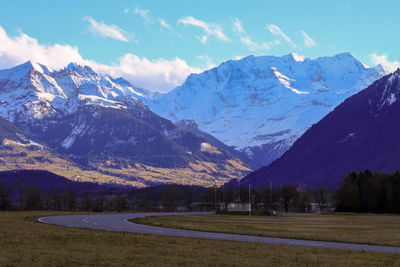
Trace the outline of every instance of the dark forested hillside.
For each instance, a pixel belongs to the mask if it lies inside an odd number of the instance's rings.
[[[400,84],[399,80],[400,70],[381,78],[364,90],[346,100],[320,121],[307,130],[282,157],[270,164],[246,176],[240,184],[247,184],[260,185],[269,183],[278,184],[305,184],[309,186],[325,185],[331,187],[337,187],[340,181],[347,173],[369,169],[373,172],[392,172],[400,168],[400,163],[400,101]]]

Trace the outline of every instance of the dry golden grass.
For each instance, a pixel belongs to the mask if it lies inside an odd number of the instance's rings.
[[[395,266],[400,264],[400,255],[394,254],[348,251],[329,249],[311,248],[238,242],[194,239],[110,232],[49,225],[36,222],[34,218],[47,215],[58,215],[62,213],[40,212],[0,212],[0,266],[136,266],[140,265],[151,266],[292,266]]]
[[[135,219],[137,222],[159,226],[216,232],[235,233],[262,236],[277,237],[329,241],[381,245],[400,246],[400,215],[352,214],[331,214],[327,215],[311,214],[289,214],[280,216],[253,216],[215,215],[197,216],[199,215],[183,216],[148,217],[141,219]]]
[[[140,179],[154,183],[171,183],[189,185],[208,186],[221,185],[234,178],[242,177],[251,170],[245,167],[243,163],[232,160],[227,160],[224,165],[218,166],[214,163],[202,161],[198,161],[195,163],[189,163],[189,166],[185,168],[166,168],[154,167],[143,164],[135,164],[135,166],[130,166],[126,168],[114,169],[109,167],[105,164],[101,164],[97,166],[98,170],[112,174],[116,176],[140,177]]]
[[[26,147],[22,145],[10,145],[10,141],[4,140],[12,150],[0,150],[0,159],[6,164],[0,164],[0,171],[14,170],[18,169],[39,170],[46,170],[75,181],[105,183],[113,183],[141,187],[146,186],[142,183],[137,181],[127,181],[116,176],[104,174],[104,173],[94,170],[84,170],[77,165],[69,161],[62,158],[58,155],[48,150],[43,150],[39,149],[35,150],[30,150]],[[21,156],[24,152],[27,156]]]

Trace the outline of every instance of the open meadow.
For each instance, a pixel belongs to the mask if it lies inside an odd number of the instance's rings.
[[[61,215],[67,213],[55,212],[0,212],[0,266],[69,266],[73,265],[86,266],[119,266],[123,265],[170,266],[197,266],[201,265],[246,266],[283,265],[332,266],[364,266],[369,265],[392,266],[400,264],[400,255],[394,254],[300,247],[226,241],[206,240],[112,232],[64,227],[44,224],[37,222],[38,217],[50,215]],[[213,218],[229,219],[217,216],[197,217],[188,216],[183,218],[179,217],[158,218],[158,219],[203,220],[207,221]],[[239,221],[245,219],[237,216],[232,218]],[[251,218],[256,220],[262,218]]]
[[[272,237],[278,237],[302,239],[339,242],[352,243],[359,243],[373,245],[400,246],[400,215],[394,215],[363,214],[349,213],[336,213],[334,214],[291,214],[275,216],[249,216],[227,215],[202,215],[149,217],[141,219],[134,219],[135,222],[152,225],[183,229],[198,230],[213,232],[231,233]]]

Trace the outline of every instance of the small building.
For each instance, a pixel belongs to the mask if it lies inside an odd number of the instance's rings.
[[[236,202],[232,202],[227,204],[227,211],[247,211],[251,210],[251,204],[247,203]]]
[[[331,203],[327,203],[324,209],[321,211],[319,204],[320,203],[309,203],[310,209],[310,211],[308,212],[315,213],[326,213],[333,212],[335,210],[334,207],[332,207]]]

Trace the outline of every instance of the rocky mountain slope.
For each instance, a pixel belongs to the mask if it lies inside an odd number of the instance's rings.
[[[10,69],[0,71],[0,115],[20,127],[28,137],[37,140],[61,154],[66,155],[75,162],[98,172],[143,185],[173,182],[177,183],[207,185],[219,184],[231,178],[245,174],[250,170],[239,158],[223,148],[211,145],[206,139],[195,135],[178,127],[171,122],[155,114],[140,101],[151,93],[136,88],[121,78],[116,79],[94,72],[91,68],[72,64],[59,71],[53,71],[42,65],[31,62]]]
[[[71,180],[81,182],[93,182],[103,184],[114,184],[141,187],[145,185],[139,181],[126,180],[119,177],[110,175],[82,166],[71,161],[68,157],[57,153],[52,149],[37,141],[33,141],[24,135],[23,131],[7,120],[0,118],[0,171],[23,170],[47,170],[59,175],[64,176]]]
[[[230,60],[200,74],[193,74],[188,77],[183,85],[164,95],[158,95],[151,99],[145,99],[145,103],[156,113],[173,121],[188,120],[196,121],[200,129],[216,137],[229,146],[246,153],[257,166],[264,166],[283,154],[302,133],[319,120],[345,99],[364,88],[384,74],[384,70],[379,66],[369,69],[347,52],[330,57],[323,57],[312,60],[297,54],[291,54],[282,57],[266,56],[249,56],[239,60]]]
[[[368,169],[374,172],[392,172],[400,169],[400,144],[399,140],[400,132],[400,69],[376,81],[364,90],[346,100],[320,121],[303,134],[283,156],[269,165],[250,174],[242,180],[241,184],[251,184],[255,185],[268,184],[272,181],[274,185],[290,183],[295,185],[302,183],[311,186],[325,185],[332,187],[337,186],[342,178],[351,171],[361,171]]]

